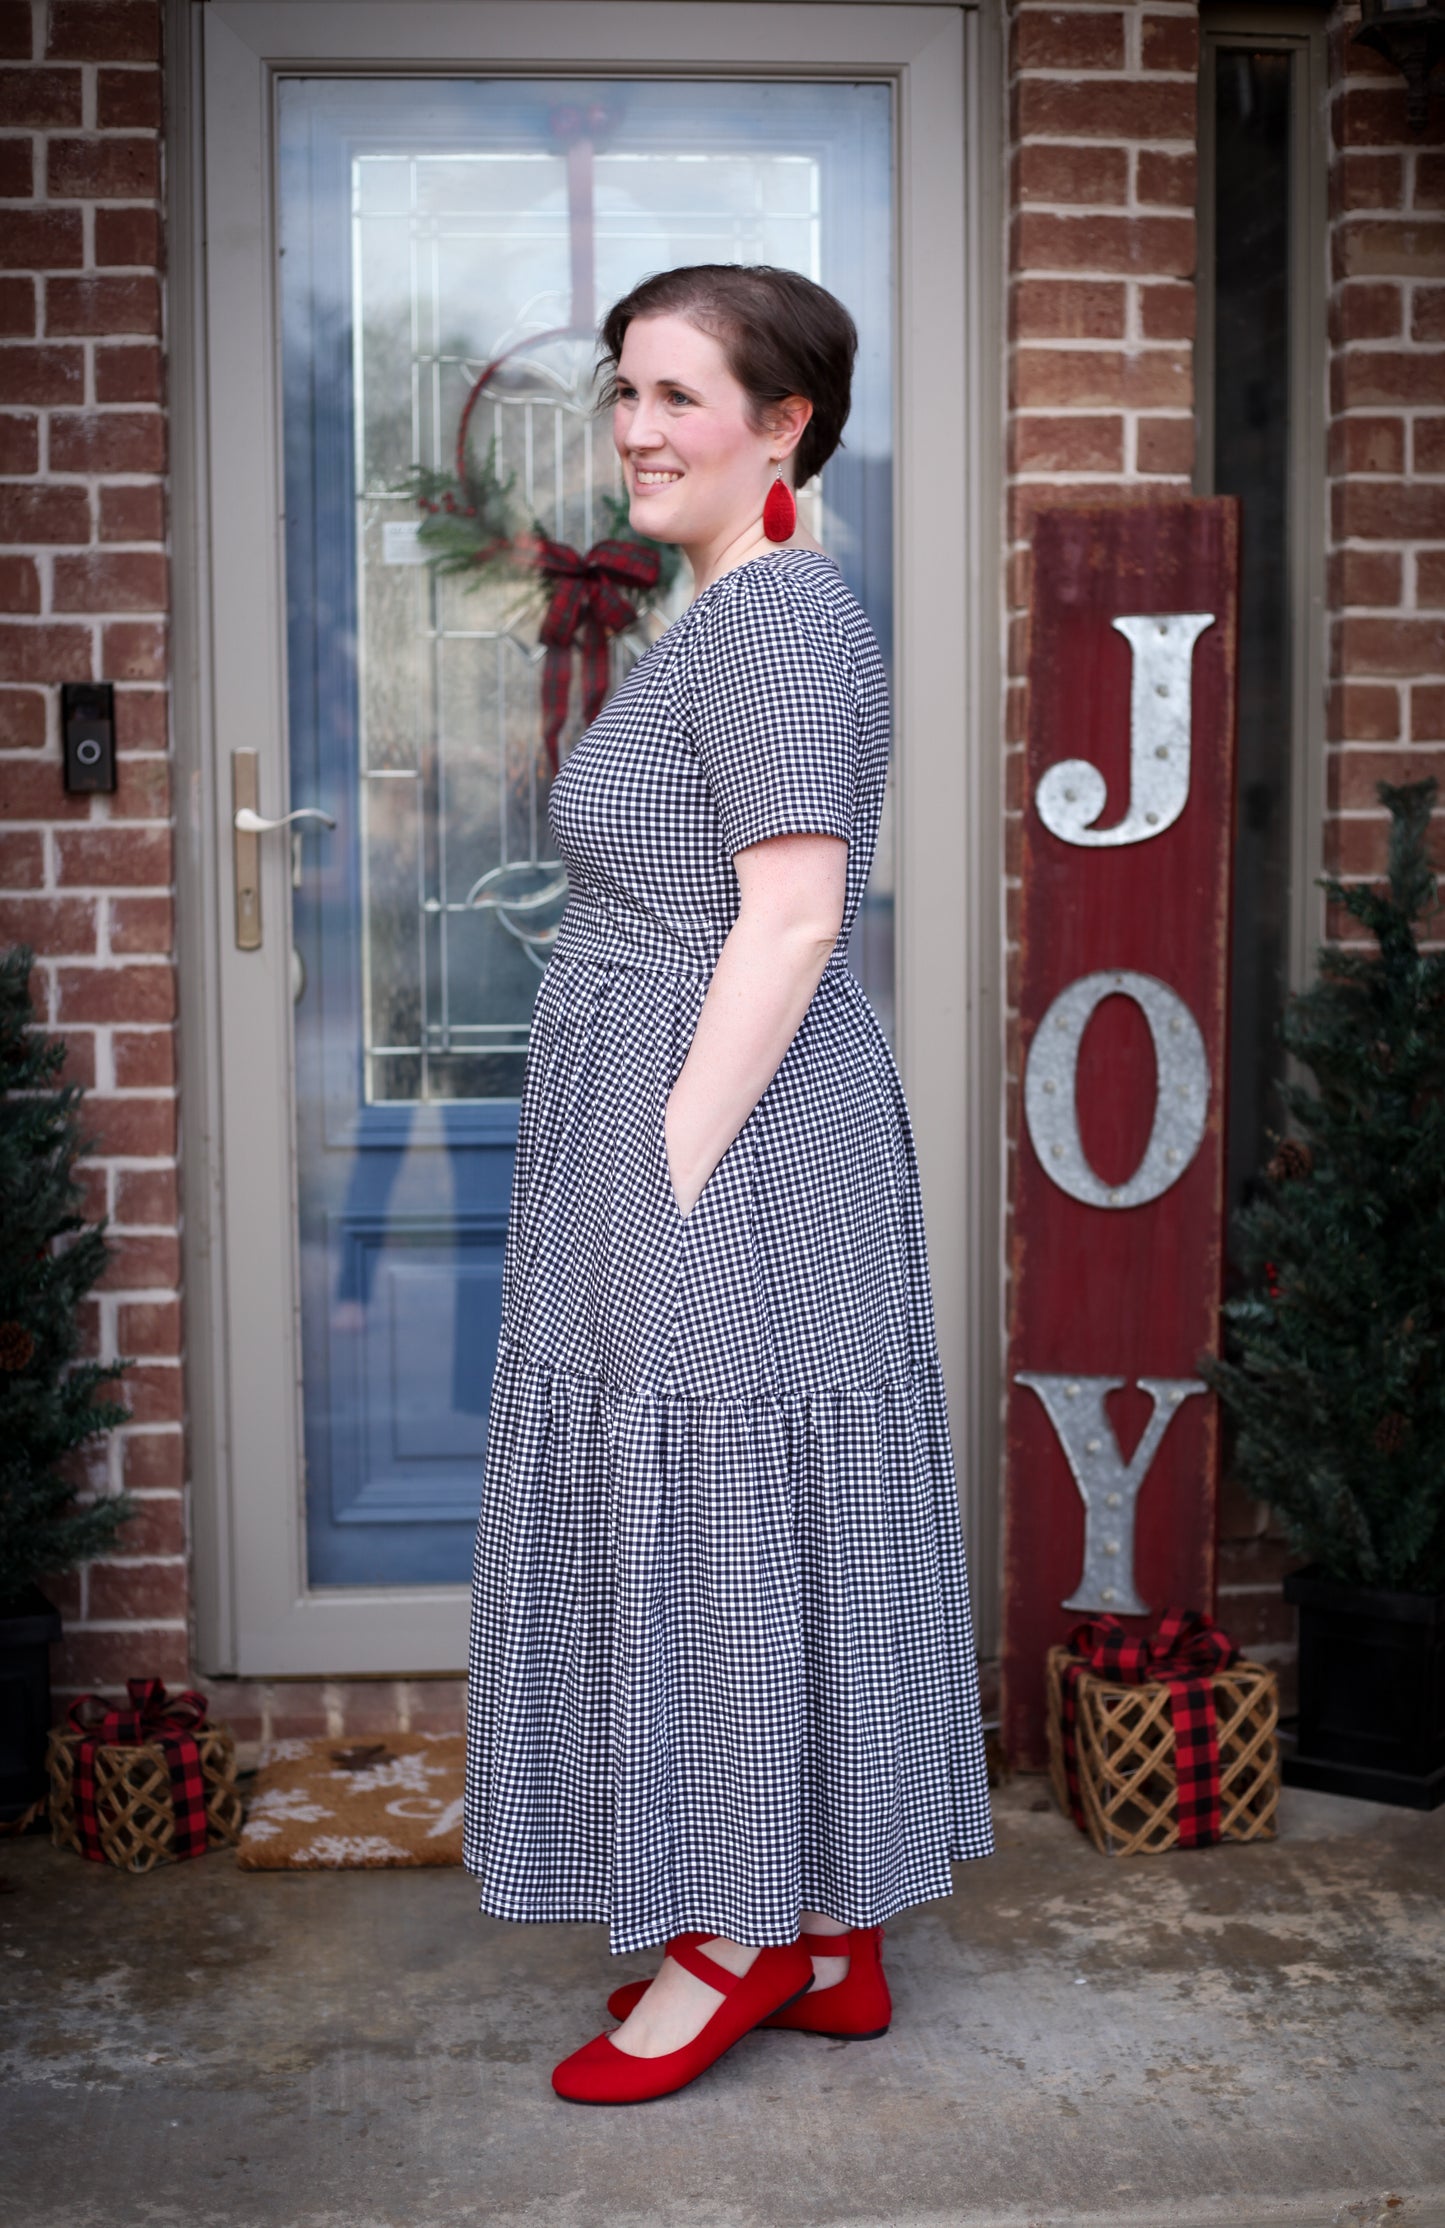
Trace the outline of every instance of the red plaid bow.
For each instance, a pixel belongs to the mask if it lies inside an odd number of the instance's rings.
[[[1220,1777],[1216,1715],[1210,1678],[1236,1660],[1239,1650],[1226,1634],[1200,1613],[1172,1607],[1165,1611],[1155,1635],[1128,1636],[1116,1617],[1104,1615],[1078,1623],[1069,1633],[1067,1644],[1074,1659],[1063,1667],[1062,1732],[1071,1815],[1082,1830],[1085,1826],[1077,1764],[1076,1695],[1077,1681],[1085,1669],[1129,1685],[1162,1678],[1169,1685],[1178,1787],[1179,1845],[1200,1846],[1219,1841],[1221,1828]]]
[[[206,1854],[207,1838],[204,1787],[199,1748],[193,1734],[207,1724],[207,1697],[190,1689],[169,1698],[160,1679],[129,1678],[130,1707],[112,1705],[95,1695],[83,1695],[69,1706],[70,1723],[83,1735],[76,1751],[74,1786],[78,1835],[83,1856],[95,1861],[106,1862],[100,1834],[95,1767],[96,1750],[103,1745],[137,1746],[156,1742],[166,1751],[173,1800],[175,1853],[181,1859]],[[99,1719],[83,1714],[98,1709],[103,1713]]]
[[[581,636],[584,719],[590,724],[602,707],[608,684],[608,637],[623,630],[636,619],[636,607],[624,590],[654,587],[660,574],[658,553],[629,540],[609,539],[595,543],[584,556],[570,546],[541,537],[537,544],[537,568],[555,589],[538,634],[547,652],[542,683],[544,739],[554,774],[557,770],[560,734],[569,705],[572,644]]]

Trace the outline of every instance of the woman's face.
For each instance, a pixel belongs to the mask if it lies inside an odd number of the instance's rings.
[[[633,528],[657,540],[699,550],[726,545],[758,521],[776,468],[774,460],[793,447],[810,411],[805,403],[792,413],[785,430],[759,430],[749,423],[747,394],[730,370],[721,344],[680,316],[669,314],[634,319],[627,330],[617,372],[612,438],[624,465]]]

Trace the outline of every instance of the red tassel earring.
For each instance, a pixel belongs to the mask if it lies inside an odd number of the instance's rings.
[[[779,471],[778,475],[768,492],[762,515],[763,530],[767,539],[775,544],[789,541],[796,528],[797,512],[794,495]]]

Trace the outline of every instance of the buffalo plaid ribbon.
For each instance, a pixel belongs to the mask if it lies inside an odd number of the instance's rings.
[[[660,563],[656,551],[623,539],[597,541],[584,556],[569,546],[541,536],[536,547],[536,566],[554,591],[539,630],[539,640],[547,651],[542,680],[543,736],[554,775],[558,767],[560,736],[569,705],[572,647],[580,637],[583,717],[589,725],[603,706],[609,677],[608,638],[629,626],[638,615],[628,590],[645,590],[657,584]]]
[[[1221,1829],[1220,1770],[1212,1676],[1238,1659],[1238,1649],[1226,1634],[1200,1613],[1173,1607],[1166,1610],[1154,1635],[1130,1636],[1114,1616],[1104,1615],[1078,1623],[1066,1641],[1073,1659],[1063,1667],[1061,1728],[1071,1815],[1081,1830],[1085,1828],[1077,1755],[1077,1685],[1086,1670],[1128,1685],[1160,1680],[1167,1683],[1175,1741],[1180,1846],[1201,1846],[1219,1841]]]
[[[101,1840],[95,1764],[97,1750],[104,1745],[137,1746],[154,1743],[164,1748],[169,1769],[174,1813],[174,1849],[180,1859],[205,1854],[208,1843],[201,1754],[193,1734],[207,1724],[207,1697],[188,1689],[169,1697],[159,1679],[128,1679],[129,1706],[110,1705],[97,1695],[83,1695],[69,1706],[70,1722],[81,1735],[75,1757],[74,1794],[78,1835],[82,1854],[93,1861],[106,1862]]]

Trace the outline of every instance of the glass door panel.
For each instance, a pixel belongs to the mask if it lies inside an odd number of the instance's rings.
[[[892,126],[889,88],[858,83],[291,80],[279,88],[291,806],[320,805],[338,824],[293,845],[293,937],[309,1581],[313,1586],[458,1582],[466,1578],[481,1474],[516,1120],[533,1000],[566,896],[545,818],[554,755],[545,734],[539,623],[546,605],[533,580],[492,569],[438,570],[435,518],[480,536],[447,511],[441,485],[508,496],[511,519],[583,553],[618,528],[621,484],[606,419],[594,414],[595,319],[645,273],[692,261],[771,262],[806,271],[848,303],[864,337],[846,446],[804,497],[804,515],[841,565],[889,653],[892,634]],[[887,817],[851,956],[887,1028],[893,1014],[893,847]],[[608,645],[611,685],[687,600],[686,570]],[[558,765],[584,724],[580,668],[554,746]]]

